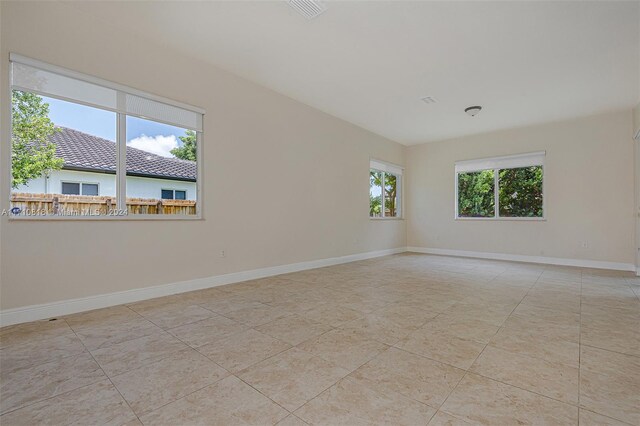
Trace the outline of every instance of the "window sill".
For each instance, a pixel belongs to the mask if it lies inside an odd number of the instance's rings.
[[[405,219],[402,217],[369,217],[370,220],[375,221],[402,221]]]

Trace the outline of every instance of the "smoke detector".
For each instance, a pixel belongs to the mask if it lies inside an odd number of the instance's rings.
[[[294,9],[297,12],[308,20],[311,20],[322,14],[327,9],[324,2],[313,0],[288,0],[288,5]]]
[[[431,96],[426,96],[421,98],[422,101],[427,104],[433,104],[437,102],[437,99]]]
[[[479,113],[481,111],[482,107],[480,106],[471,106],[469,107],[468,107],[464,110],[469,116],[473,117]]]

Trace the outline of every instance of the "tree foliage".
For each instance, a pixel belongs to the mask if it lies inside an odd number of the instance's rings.
[[[397,189],[397,176],[388,173],[384,173],[384,187],[382,186],[383,172],[370,170],[370,189],[379,187],[381,194],[384,189],[385,205],[385,216],[390,217],[396,217]],[[382,216],[382,206],[381,195],[374,196],[370,190],[370,216],[374,217],[378,217]]]
[[[484,171],[461,173],[458,174],[458,217],[493,217],[495,204],[494,195],[494,170],[482,170]]]
[[[501,217],[542,217],[543,213],[542,192],[543,171],[541,166],[528,167],[499,170],[499,213]]]
[[[532,166],[520,168],[502,169],[498,171],[498,193],[499,217],[542,217],[543,213],[542,193],[543,171],[541,166]],[[462,173],[458,173],[458,217],[494,217],[495,212],[494,177],[494,170],[482,170],[484,171]]]
[[[175,148],[170,151],[175,157],[180,159],[192,161],[197,161],[197,139],[196,132],[192,130],[186,130],[186,135],[178,138],[184,143],[180,146]]]
[[[56,157],[56,145],[48,139],[58,130],[49,118],[49,105],[39,96],[32,93],[14,90],[12,94],[12,149],[11,153],[12,169],[12,189],[27,183],[31,180],[47,174],[62,167],[63,159]]]

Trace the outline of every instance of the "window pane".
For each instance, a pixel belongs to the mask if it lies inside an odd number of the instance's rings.
[[[116,162],[115,136],[116,130],[116,113],[18,90],[12,90],[12,120],[11,157],[12,187],[10,204],[14,215],[32,216],[53,215],[77,216],[92,215],[105,215],[116,208],[115,182]],[[86,196],[97,194],[97,182],[103,193],[99,200]],[[94,182],[84,192],[79,182]]]
[[[385,173],[385,217],[396,217],[397,215],[398,200],[397,187],[398,180],[397,176],[389,173]]]
[[[375,170],[370,170],[370,217],[382,217],[382,177],[383,173]]]
[[[186,200],[186,191],[178,190],[176,190],[175,193],[175,199],[178,200]]]
[[[163,214],[196,215],[196,205],[197,156],[196,147],[196,132],[140,118],[128,116],[126,120],[127,133],[126,164],[126,197],[129,214]],[[181,191],[183,198],[178,198]]]
[[[65,195],[80,195],[80,184],[78,183],[72,183],[62,182],[61,188],[61,193]]]
[[[458,176],[458,217],[494,217],[495,210],[494,189],[494,170],[482,170],[484,171],[459,173]]]
[[[543,170],[541,166],[532,166],[528,167],[509,169],[504,169],[499,171],[499,215],[502,217],[543,217]]]
[[[82,186],[82,195],[89,196],[97,196],[99,195],[98,184],[93,184],[83,183]]]

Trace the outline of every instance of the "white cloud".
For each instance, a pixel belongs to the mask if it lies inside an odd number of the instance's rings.
[[[169,152],[174,148],[178,147],[178,142],[176,136],[172,135],[166,136],[161,135],[149,136],[142,134],[142,135],[129,141],[127,145],[135,148],[165,157],[173,157],[173,155]]]

